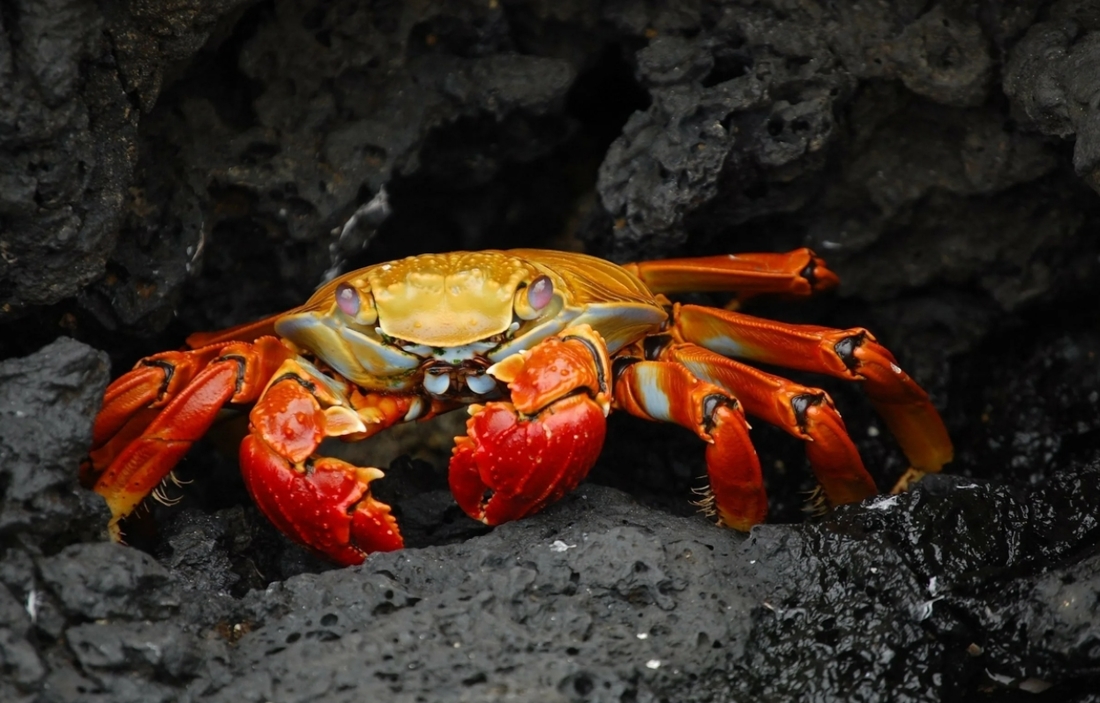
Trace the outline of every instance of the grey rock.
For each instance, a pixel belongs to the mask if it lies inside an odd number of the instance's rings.
[[[31,356],[0,362],[0,535],[22,532],[31,543],[37,543],[74,527],[74,519],[96,512],[86,492],[77,489],[75,469],[90,443],[92,418],[98,410],[108,378],[109,365],[105,354],[72,339],[61,338]]]
[[[91,619],[135,616],[148,619],[163,619],[172,615],[180,607],[180,597],[177,586],[168,571],[147,554],[121,545],[110,543],[71,544],[55,556],[40,559],[38,564],[43,580],[59,599],[70,616]]]
[[[1003,90],[1012,100],[1014,110],[1026,128],[1065,138],[1074,137],[1073,165],[1077,173],[1094,189],[1100,192],[1100,110],[1097,106],[1097,85],[1100,80],[1100,28],[1092,15],[1074,13],[1076,3],[1060,3],[1051,20],[1034,25],[1014,48],[1006,61]]]
[[[0,81],[5,86],[0,99],[0,204],[0,317],[10,317],[29,305],[53,304],[100,276],[113,243],[130,169],[136,122],[116,73],[102,61],[106,52],[102,43],[104,20],[93,3],[58,1],[50,2],[14,2],[0,21]]]
[[[163,676],[177,680],[192,678],[209,656],[216,656],[214,652],[203,651],[198,640],[172,623],[130,622],[126,623],[90,623],[71,627],[65,632],[68,645],[83,670],[87,672],[100,672],[110,670],[140,674],[147,678]]]
[[[1041,615],[1060,593],[1038,566],[1053,548],[1066,555],[1089,539],[1089,525],[1054,542],[1031,542],[1026,536],[1047,525],[1046,511],[1074,514],[1093,509],[1100,496],[1100,470],[1093,468],[1028,495],[966,479],[946,478],[905,496],[879,498],[841,510],[820,526],[760,526],[747,538],[695,518],[676,518],[638,506],[615,491],[589,485],[539,517],[511,524],[457,546],[374,555],[362,567],[296,577],[245,598],[248,628],[229,659],[230,678],[212,699],[351,700],[365,696],[475,700],[543,695],[566,700],[618,700],[623,694],[642,700],[726,700],[744,697],[845,697],[850,700],[935,700],[948,696],[987,667],[992,671],[1020,671],[1049,683],[1071,683],[1088,651],[1087,640],[1057,640],[1088,627],[1096,604],[1059,609],[1064,625]],[[961,625],[1005,588],[1034,592],[978,633]],[[944,662],[972,642],[982,651],[970,666],[950,674]],[[1025,664],[1027,653],[1049,647],[1063,654],[1055,665]],[[829,664],[824,672],[807,665],[815,649]],[[947,549],[931,546],[947,530],[954,536]],[[1012,627],[1015,645],[998,644]],[[1014,626],[1020,621],[1037,623],[1024,631]]]
[[[15,686],[25,689],[40,681],[47,671],[35,649],[27,640],[32,623],[30,615],[22,604],[18,603],[7,588],[0,584],[0,671],[5,672]]]

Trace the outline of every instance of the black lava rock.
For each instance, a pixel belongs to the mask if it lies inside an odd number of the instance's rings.
[[[82,456],[91,442],[90,418],[98,411],[109,373],[106,355],[76,341],[62,337],[30,357],[0,362],[0,474],[0,535],[31,545],[41,545],[51,539],[74,531],[73,519],[94,510],[98,519],[103,513],[95,508],[99,503],[77,487],[73,458]]]

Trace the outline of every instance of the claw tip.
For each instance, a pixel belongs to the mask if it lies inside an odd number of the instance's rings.
[[[373,481],[384,477],[385,473],[379,469],[372,467],[359,467],[357,471],[357,476],[359,480],[365,483],[369,483]]]

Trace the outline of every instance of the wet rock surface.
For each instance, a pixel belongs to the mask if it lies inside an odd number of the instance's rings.
[[[1099,20],[1088,2],[789,5],[781,3],[321,3],[302,1],[103,4],[7,2],[0,15],[0,701],[371,700],[721,701],[775,699],[870,701],[1095,701],[1100,667],[1100,396],[1096,76]],[[152,505],[126,528],[136,549],[106,542],[106,508],[75,481],[105,382],[146,353],[177,347],[188,332],[225,326],[298,304],[327,273],[422,251],[503,246],[578,248],[617,258],[814,247],[845,280],[840,292],[808,303],[755,302],[751,313],[873,331],[936,398],[956,442],[956,462],[912,491],[805,519],[805,492],[812,487],[802,449],[777,429],[753,427],[767,473],[773,521],[746,536],[716,528],[690,506],[703,452],[690,433],[613,416],[607,449],[587,485],[541,515],[488,531],[455,508],[442,473],[452,426],[402,439],[380,494],[395,506],[411,548],[338,570],[285,541],[251,505],[236,473],[232,432],[197,447],[180,468],[179,506]],[[904,460],[856,388],[802,376],[832,393],[867,464],[885,488],[905,469]]]

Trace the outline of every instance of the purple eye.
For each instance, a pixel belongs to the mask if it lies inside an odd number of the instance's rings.
[[[528,302],[534,310],[540,310],[546,307],[552,300],[554,291],[551,279],[544,275],[536,278],[528,288],[527,292]]]
[[[356,289],[345,283],[339,285],[335,292],[336,301],[340,309],[347,315],[351,317],[356,317],[360,309],[360,297]]]

